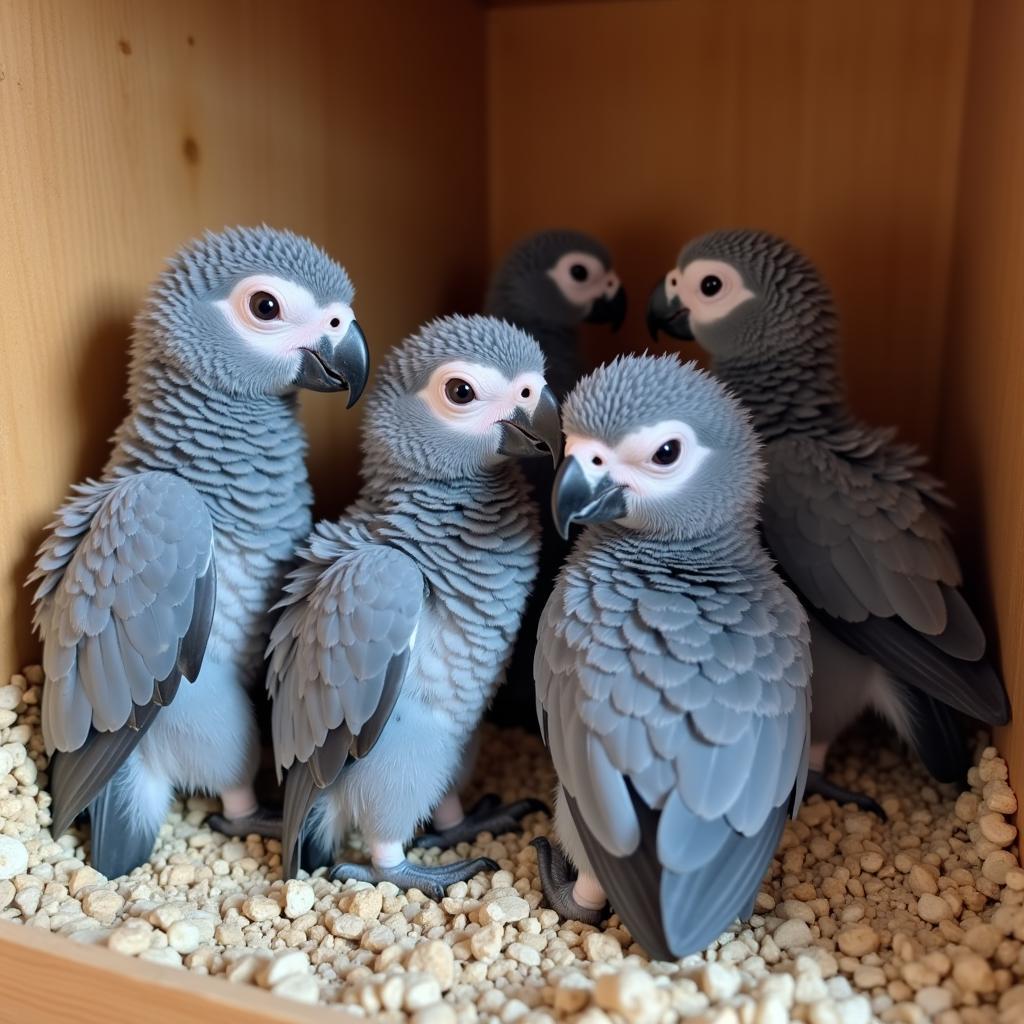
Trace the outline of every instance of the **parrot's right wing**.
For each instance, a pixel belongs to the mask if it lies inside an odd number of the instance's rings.
[[[686,578],[665,574],[654,585],[623,567],[592,567],[587,578],[574,566],[564,571],[541,622],[535,666],[542,730],[587,855],[615,910],[650,954],[668,959],[701,948],[718,936],[736,915],[749,912],[790,807],[801,798],[809,738],[809,636],[805,616],[794,595],[766,569],[758,582],[730,572]]]
[[[300,565],[291,575],[269,645],[268,688],[273,698],[273,741],[279,769],[287,769],[283,833],[286,878],[292,873],[305,821],[319,791],[333,784],[350,758],[362,758],[372,749],[390,717],[402,687],[424,601],[425,580],[412,558],[393,547],[369,542],[350,527],[319,524]]]
[[[51,767],[54,836],[62,834],[103,789],[135,747],[160,710],[173,700],[182,675],[194,681],[199,673],[213,619],[216,589],[212,522],[201,496],[183,479],[164,472],[142,472],[77,487],[78,494],[61,508],[41,549],[30,581],[40,581],[35,594],[35,623],[43,639],[45,679],[41,724],[48,749],[55,752]]]

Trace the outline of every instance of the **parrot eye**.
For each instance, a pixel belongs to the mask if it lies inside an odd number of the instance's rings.
[[[576,263],[571,266],[570,270],[570,274],[573,279],[578,282],[583,282],[587,280],[588,276],[588,270],[582,263]]]
[[[476,396],[474,389],[468,382],[460,378],[450,378],[445,385],[445,394],[449,401],[456,405],[466,405],[475,400]]]
[[[702,294],[707,297],[711,297],[720,292],[723,286],[722,280],[717,275],[705,275],[700,283],[700,289]]]
[[[671,439],[660,446],[655,452],[652,457],[652,461],[659,466],[666,466],[671,465],[678,460],[681,450],[681,445],[679,439]]]
[[[254,317],[262,321],[271,321],[280,318],[280,304],[276,297],[266,291],[257,291],[249,299],[249,308]]]

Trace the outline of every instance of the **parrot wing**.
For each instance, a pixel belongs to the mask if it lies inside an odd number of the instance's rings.
[[[943,501],[937,482],[920,471],[921,457],[906,447],[886,444],[889,434],[857,432],[848,450],[838,452],[813,439],[788,439],[767,444],[765,451],[769,471],[762,512],[764,533],[771,551],[801,597],[836,636],[886,669],[897,680],[952,708],[994,725],[1009,721],[1010,707],[1002,682],[985,656],[985,635],[959,590],[962,575],[938,508]]]
[[[42,725],[48,749],[56,752],[51,768],[54,834],[59,836],[98,795],[138,743],[162,707],[173,701],[182,675],[193,681],[198,677],[212,623],[216,594],[213,527],[205,502],[189,484],[173,474],[146,471],[77,487],[77,495],[63,506],[39,550],[30,582],[39,581],[34,597],[35,624],[44,642],[43,664],[47,679],[43,694]]]
[[[686,579],[677,574],[644,584],[632,571],[589,573],[585,580],[575,567],[566,570],[542,618],[536,660],[538,699],[542,729],[587,855],[613,906],[648,953],[667,959],[706,947],[737,915],[749,912],[784,825],[787,810],[799,803],[806,774],[809,736],[809,636],[805,616],[795,596],[765,569],[756,585],[737,573]]]
[[[288,769],[285,793],[283,846],[286,876],[293,872],[306,818],[319,792],[333,783],[350,758],[361,758],[370,752],[389,719],[402,688],[425,595],[425,579],[412,558],[395,548],[370,542],[345,526],[319,525],[299,567],[291,574],[269,645],[268,687],[273,697],[273,739],[279,769]]]

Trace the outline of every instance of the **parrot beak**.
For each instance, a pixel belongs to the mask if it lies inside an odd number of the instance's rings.
[[[589,481],[579,461],[572,455],[564,460],[555,477],[552,492],[552,511],[555,526],[561,536],[567,540],[572,523],[594,523],[610,521],[620,518],[628,512],[622,487],[614,483],[608,474],[604,476],[593,486]]]
[[[347,407],[351,408],[359,398],[365,386],[369,373],[369,352],[365,337],[358,323],[353,320],[343,338],[334,345],[327,336],[321,337],[314,348],[302,348],[299,371],[293,382],[296,387],[322,392],[335,392],[345,390],[349,392]]]
[[[595,300],[589,314],[584,318],[585,322],[599,324],[610,324],[613,332],[617,331],[621,326],[625,318],[627,310],[627,295],[624,287],[620,285],[617,291],[611,297],[601,296]]]
[[[532,457],[549,454],[556,466],[561,453],[561,426],[557,399],[550,387],[544,386],[533,413],[529,414],[521,407],[517,407],[511,416],[498,422],[503,430],[498,450],[500,454],[513,456]]]
[[[662,330],[671,337],[680,340],[695,340],[690,325],[688,309],[682,305],[678,297],[669,298],[664,279],[655,286],[648,303],[646,318],[648,330],[652,339],[657,340],[659,330]]]

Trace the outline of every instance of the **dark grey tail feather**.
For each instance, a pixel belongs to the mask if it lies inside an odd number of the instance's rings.
[[[609,901],[636,940],[655,959],[670,960],[703,950],[738,917],[748,917],[784,827],[790,801],[772,811],[761,831],[750,837],[734,832],[716,856],[700,869],[680,875],[663,870],[657,855],[657,828],[661,813],[651,810],[632,789],[631,794],[641,829],[641,842],[636,852],[622,859],[609,854],[588,829],[573,798],[566,793],[568,805],[591,863],[609,897]]]
[[[103,791],[139,743],[161,709],[155,699],[146,705],[134,707],[135,729],[128,725],[114,732],[99,732],[91,730],[84,744],[75,751],[56,751],[50,763],[50,790],[52,798],[52,834],[55,838],[65,833],[74,821]],[[170,703],[180,683],[180,675],[176,670],[172,676],[158,684]]]
[[[128,766],[123,766],[88,806],[91,823],[91,845],[90,862],[93,867],[107,877],[112,878],[127,874],[150,858],[159,829],[159,824],[147,828],[131,815],[130,800],[126,799],[124,791],[124,776]]]
[[[282,820],[282,870],[284,879],[294,878],[300,867],[306,866],[303,861],[306,844],[306,821],[321,791],[315,784],[312,772],[307,764],[297,761],[287,772],[284,787],[284,798]]]
[[[913,687],[894,681],[898,688],[901,701],[907,709],[912,725],[912,734],[907,738],[930,773],[937,781],[965,786],[968,772],[972,762],[965,740],[962,725],[955,712],[945,705]]]

